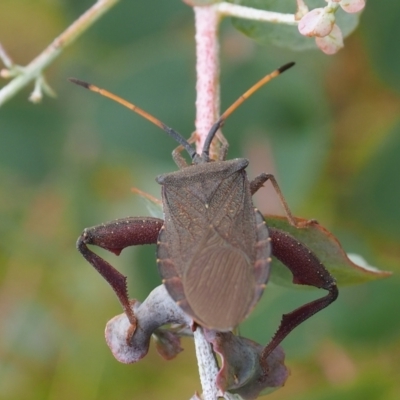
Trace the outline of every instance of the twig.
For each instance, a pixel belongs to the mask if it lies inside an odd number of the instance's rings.
[[[14,67],[14,63],[1,44],[0,45],[0,58],[7,69],[11,69]],[[2,73],[1,76],[3,76]]]
[[[196,36],[195,34],[196,46],[196,70],[197,74],[196,89],[196,150],[200,154],[206,137],[212,125],[217,119],[219,115],[220,102],[219,69],[219,56],[218,27],[221,18],[215,8],[211,6],[204,7],[194,7]],[[216,385],[216,378],[218,371],[218,367],[210,345],[205,338],[202,330],[199,326],[194,333],[194,339],[198,364],[199,372],[203,395],[203,400],[216,400],[218,397],[218,391]]]
[[[24,87],[31,81],[40,78],[43,71],[62,51],[66,47],[73,42],[99,18],[120,0],[98,0],[95,4],[82,15],[59,36],[38,56],[29,64],[25,67],[20,67],[20,73],[10,82],[0,90],[0,106],[2,105]]]
[[[194,332],[194,340],[197,360],[198,364],[200,379],[203,391],[202,396],[203,400],[217,400],[218,396],[218,390],[216,384],[216,379],[218,371],[218,367],[210,344],[205,337],[201,327],[198,327]]]
[[[219,61],[219,53],[218,30],[220,19],[218,13],[214,7],[194,7],[195,17],[195,25],[196,33],[195,37],[196,43],[196,70],[197,74],[196,89],[196,119],[195,123],[196,129],[196,150],[200,154],[205,140],[210,129],[214,122],[218,119],[220,110]]]
[[[223,2],[221,3],[216,3],[213,7],[217,10],[220,15],[235,17],[254,20],[258,21],[262,21],[274,23],[278,23],[292,25],[297,25],[294,14],[287,14],[256,9],[250,7],[242,6],[230,3]]]

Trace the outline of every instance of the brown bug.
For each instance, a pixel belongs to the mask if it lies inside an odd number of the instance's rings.
[[[250,182],[245,170],[249,162],[243,158],[225,161],[228,145],[223,143],[219,160],[210,160],[209,151],[212,140],[229,115],[255,91],[270,80],[295,64],[290,62],[266,76],[252,87],[224,112],[209,132],[201,154],[197,154],[195,150],[180,134],[146,112],[109,92],[87,83],[75,79],[71,81],[120,103],[157,125],[165,131],[181,145],[173,153],[174,160],[179,167],[178,171],[158,176],[156,180],[162,187],[162,196],[164,220],[150,217],[128,217],[85,229],[77,242],[78,249],[88,262],[94,266],[115,291],[132,326],[131,334],[136,330],[137,320],[131,308],[126,286],[126,278],[107,262],[89,249],[88,244],[99,246],[118,255],[127,246],[157,243],[157,264],[164,283],[170,295],[185,312],[199,325],[221,331],[231,330],[246,318],[259,300],[269,276],[270,254],[284,263],[292,273],[294,283],[322,288],[329,292],[326,296],[306,304],[283,316],[279,329],[264,350],[260,362],[263,366],[267,357],[284,338],[299,324],[334,301],[338,295],[335,280],[310,250],[287,233],[277,229],[268,229],[261,213],[253,206],[252,195],[261,188],[266,181],[271,181],[282,203],[290,223],[297,226],[275,179],[271,174],[262,173]],[[192,164],[188,165],[180,153],[185,148],[192,160]]]

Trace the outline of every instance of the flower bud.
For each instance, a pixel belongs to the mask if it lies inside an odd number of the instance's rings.
[[[342,33],[339,27],[335,23],[333,28],[329,35],[322,37],[316,37],[316,43],[319,48],[326,54],[330,55],[334,54],[338,51],[344,46]]]
[[[345,11],[349,13],[355,13],[361,11],[365,6],[365,0],[341,0],[340,3],[341,8]]]
[[[334,26],[335,20],[335,15],[331,12],[327,12],[326,8],[316,8],[305,15],[299,22],[298,29],[301,34],[305,36],[312,37],[323,37],[329,34]]]

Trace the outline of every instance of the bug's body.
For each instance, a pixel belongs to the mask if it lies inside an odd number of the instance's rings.
[[[187,167],[179,171],[160,176],[156,180],[163,186],[162,191],[164,215],[164,225],[160,232],[157,251],[159,270],[168,291],[174,300],[198,323],[209,328],[224,330],[232,329],[246,317],[259,299],[269,275],[270,242],[268,238],[268,230],[260,213],[253,208],[250,186],[245,169],[248,164],[246,158],[227,161],[209,162]]]
[[[164,220],[150,217],[129,217],[85,229],[77,242],[78,249],[88,262],[92,264],[111,286],[118,297],[131,324],[127,337],[128,344],[139,325],[128,296],[125,277],[104,260],[88,248],[88,244],[96,245],[118,254],[127,246],[157,243],[157,259],[159,270],[169,294],[194,321],[202,326],[220,331],[230,330],[240,323],[252,310],[262,293],[269,274],[270,253],[281,261],[292,271],[294,283],[322,288],[329,292],[326,296],[305,304],[284,316],[277,331],[260,356],[260,363],[266,373],[267,357],[294,328],[314,314],[327,306],[337,298],[338,292],[334,279],[311,251],[286,232],[266,227],[263,217],[252,205],[252,195],[269,180],[277,192],[291,224],[298,227],[274,178],[271,174],[262,173],[249,182],[245,169],[249,162],[245,159],[225,160],[228,144],[223,142],[220,159],[214,161],[209,159],[209,151],[212,139],[227,117],[244,101],[261,86],[293,65],[289,63],[263,78],[238,99],[218,120],[209,131],[201,154],[197,154],[193,147],[177,132],[138,107],[98,87],[73,79],[78,84],[119,102],[160,127],[176,140],[188,152],[193,162],[189,167],[177,151],[172,154],[180,170],[159,176],[156,181],[162,185]]]

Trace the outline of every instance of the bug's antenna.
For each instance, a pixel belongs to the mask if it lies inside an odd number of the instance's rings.
[[[194,159],[196,155],[196,151],[194,149],[181,134],[169,127],[161,121],[145,111],[135,105],[112,93],[106,90],[93,85],[75,78],[69,78],[69,82],[70,81],[76,84],[99,94],[119,103],[140,115],[162,129],[177,142],[184,147],[192,159]]]
[[[278,76],[285,71],[295,65],[293,61],[282,66],[271,73],[267,75],[259,81],[248,90],[233,103],[220,117],[217,121],[211,128],[208,134],[203,147],[202,156],[203,159],[208,160],[209,158],[209,151],[211,143],[216,133],[223,125],[226,119],[246,100],[255,92],[264,85],[274,78]]]

